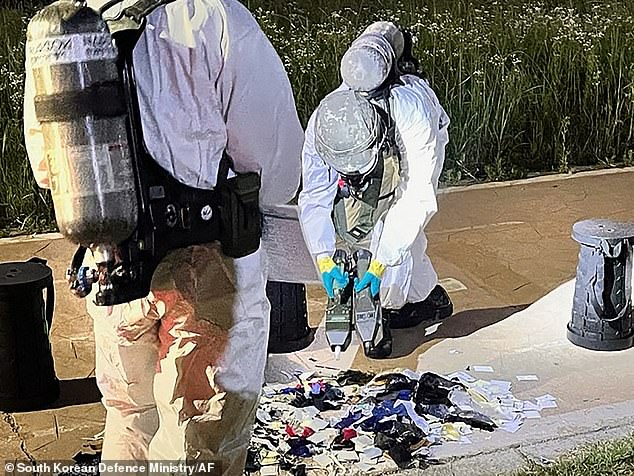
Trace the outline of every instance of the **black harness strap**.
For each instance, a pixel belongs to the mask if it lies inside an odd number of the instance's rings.
[[[39,122],[62,122],[74,119],[79,116],[101,118],[122,116],[126,114],[126,107],[124,94],[118,81],[109,81],[95,84],[83,90],[62,92],[43,96],[38,96],[34,99],[36,115]]]
[[[108,20],[116,21],[126,17],[130,18],[139,24],[143,24],[144,20],[152,11],[161,6],[176,1],[174,0],[138,0],[137,2],[123,9],[116,16]],[[110,0],[99,9],[99,13],[103,15],[106,11],[123,2],[123,0]]]

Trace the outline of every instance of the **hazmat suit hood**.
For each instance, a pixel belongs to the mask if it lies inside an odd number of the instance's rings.
[[[377,109],[365,98],[359,92],[348,90],[332,92],[320,103],[315,116],[315,141],[317,150],[324,161],[340,174],[347,177],[361,177],[371,172],[377,163],[385,134],[385,129]]]

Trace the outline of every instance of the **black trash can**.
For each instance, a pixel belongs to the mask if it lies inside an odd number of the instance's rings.
[[[59,395],[59,383],[56,377],[49,338],[54,306],[54,294],[52,270],[46,265],[46,261],[38,258],[33,258],[26,262],[10,262],[0,263],[0,410],[8,412],[36,410],[57,399]]]
[[[572,313],[572,318],[567,327],[567,336],[572,343],[588,349],[609,351],[626,349],[634,346],[634,329],[632,323],[632,246],[634,242],[634,223],[620,223],[607,220],[598,219],[578,222],[573,227],[572,237],[581,245],[577,270]]]
[[[269,281],[266,288],[267,296],[271,304],[268,352],[275,354],[294,352],[308,347],[314,339],[314,330],[309,326],[305,286],[301,283],[290,283]]]

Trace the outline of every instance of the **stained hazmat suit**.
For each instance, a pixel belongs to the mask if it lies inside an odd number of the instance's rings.
[[[327,96],[310,118],[305,135],[302,157],[303,187],[299,198],[300,218],[305,239],[323,277],[326,289],[332,288],[332,282],[340,279],[331,259],[336,248],[365,248],[371,251],[373,260],[364,276],[360,276],[357,290],[369,285],[373,292],[379,291],[385,326],[388,320],[392,328],[413,326],[427,319],[448,317],[453,309],[447,293],[438,285],[438,277],[426,252],[427,242],[424,229],[437,210],[436,195],[448,140],[449,118],[426,81],[414,75],[397,73],[396,62],[403,49],[403,41],[394,25],[387,22],[378,22],[369,27],[351,46],[342,59],[341,71],[344,82],[337,90]],[[376,194],[379,198],[369,205],[358,197],[369,190],[372,176],[378,170],[380,189]],[[389,346],[391,352],[391,336],[387,335]]]
[[[269,303],[266,297],[265,257],[261,250],[240,259],[226,258],[214,243],[174,250],[161,262],[154,275],[151,292],[146,298],[112,306],[96,306],[90,294],[87,299],[88,311],[94,321],[96,348],[96,377],[107,413],[102,460],[201,460],[218,462],[224,475],[242,474],[257,402],[263,380],[268,336]],[[271,206],[287,203],[298,189],[303,132],[297,116],[292,90],[282,62],[250,12],[236,0],[176,0],[153,10],[135,47],[133,57],[145,145],[154,159],[181,183],[200,188],[213,188],[223,150],[232,158],[235,172],[255,171],[261,174],[260,205]],[[35,178],[40,186],[49,187],[42,130],[33,108],[34,80],[27,60],[26,70],[24,126],[27,151]],[[106,11],[103,18],[114,17],[127,2]],[[101,8],[103,0],[88,0],[89,7]]]

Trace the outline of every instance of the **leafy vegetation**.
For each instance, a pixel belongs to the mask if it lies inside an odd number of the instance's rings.
[[[349,43],[371,22],[385,18],[411,30],[415,37],[415,49],[424,72],[451,118],[450,139],[443,179],[447,184],[467,180],[504,180],[536,173],[566,172],[576,167],[626,165],[634,163],[634,3],[605,0],[513,0],[509,1],[473,0],[407,0],[366,2],[362,0],[242,0],[254,14],[284,61],[293,86],[299,113],[304,124],[322,97],[339,84],[338,62]],[[21,126],[21,100],[25,24],[36,7],[45,1],[5,0],[0,12],[0,230],[41,230],[53,227],[51,203],[46,192],[39,190],[31,177],[25,156]]]

